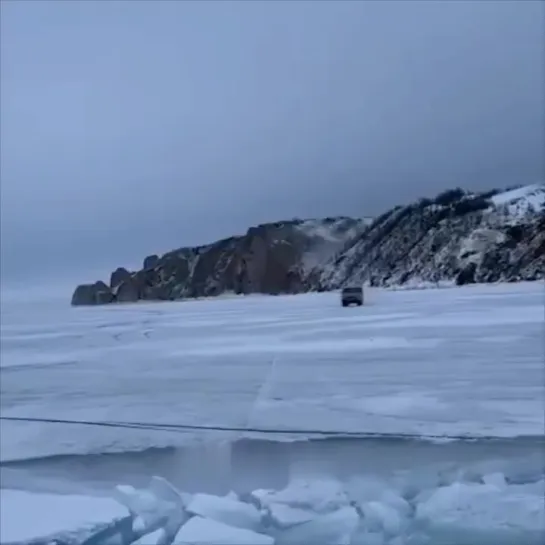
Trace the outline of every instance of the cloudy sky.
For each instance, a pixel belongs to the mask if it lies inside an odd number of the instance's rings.
[[[296,216],[375,215],[392,206],[454,186],[478,189],[544,180],[545,3],[509,1],[365,1],[200,2],[3,0],[1,4],[1,117],[1,221],[2,281],[78,276],[78,280],[94,280],[95,271],[139,264],[144,255],[244,232],[250,224]]]

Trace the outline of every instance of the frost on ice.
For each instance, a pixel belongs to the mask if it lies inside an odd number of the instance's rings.
[[[545,534],[545,481],[541,475],[529,482],[515,484],[501,472],[492,472],[450,482],[421,480],[419,489],[395,479],[389,481],[363,476],[346,481],[294,479],[284,490],[257,490],[249,494],[218,496],[201,493],[192,495],[179,492],[164,479],[154,477],[147,488],[139,490],[127,485],[118,486],[113,495],[121,509],[111,499],[52,496],[14,491],[3,491],[1,542],[10,544],[55,545],[425,545],[542,545]],[[63,524],[80,524],[79,528],[61,528]],[[49,524],[40,524],[39,514],[48,520]],[[52,517],[57,517],[57,524],[51,524]],[[81,510],[76,517],[74,508]]]

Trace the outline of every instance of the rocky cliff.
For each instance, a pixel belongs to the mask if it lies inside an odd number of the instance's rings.
[[[296,220],[265,224],[250,228],[245,235],[227,238],[205,246],[177,249],[162,256],[152,255],[145,258],[141,271],[130,272],[123,268],[116,269],[111,275],[109,285],[102,282],[77,286],[72,298],[72,305],[87,305],[144,300],[172,300],[205,296],[212,296],[227,292],[243,294],[256,293],[274,294],[287,293],[296,293],[312,289],[312,285],[308,284],[309,273],[321,264],[326,262],[367,227],[370,220],[339,217],[316,220]]]
[[[119,268],[113,272],[108,285],[102,281],[77,287],[72,298],[72,305],[87,305],[144,300],[168,300],[217,295],[225,292],[277,294],[336,289],[348,284],[370,283],[377,286],[398,285],[423,281],[434,282],[453,280],[459,283],[529,280],[545,278],[545,186],[537,184],[502,192],[498,191],[476,194],[457,189],[443,192],[434,199],[423,199],[407,206],[398,206],[375,219],[329,218],[318,220],[294,220],[251,227],[245,235],[221,240],[205,246],[179,249],[161,256],[153,255],[146,257],[141,270],[134,272]]]

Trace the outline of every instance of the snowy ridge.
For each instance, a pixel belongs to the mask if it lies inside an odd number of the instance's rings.
[[[105,519],[109,509],[114,520],[78,528],[66,529],[47,535],[40,535],[40,522],[31,530],[8,513],[2,513],[1,538],[3,543],[42,545],[49,543],[60,545],[173,545],[402,545],[454,544],[459,545],[511,544],[541,545],[545,527],[545,482],[542,475],[520,483],[502,472],[481,473],[476,467],[464,471],[438,474],[435,482],[421,482],[417,487],[410,476],[399,474],[389,481],[366,475],[344,482],[327,479],[294,478],[283,490],[257,490],[240,496],[233,492],[223,496],[198,493],[193,495],[182,493],[162,478],[153,476],[147,489],[136,489],[129,485],[117,486],[114,497],[126,510],[124,517],[110,499],[53,496],[6,491],[8,512],[14,498],[33,500],[26,504],[25,513],[34,521],[51,500],[58,504],[70,505],[68,512],[80,507],[79,520],[97,520],[97,512]],[[48,513],[58,520],[64,515]]]
[[[378,218],[359,236],[352,239],[343,252],[314,270],[310,276],[313,289],[332,290],[348,284],[367,282],[375,286],[401,286],[407,284],[438,284],[450,281],[460,284],[503,281],[534,280],[545,277],[545,185],[535,184],[501,193],[496,192],[478,195],[455,190],[442,193],[433,200],[425,199],[408,206],[394,208]]]
[[[532,185],[523,186],[519,188],[495,194],[491,198],[491,200],[495,206],[497,206],[522,202],[525,206],[533,208],[534,211],[538,211],[545,206],[545,186],[542,184],[530,184]]]
[[[490,199],[493,205],[492,210],[501,217],[504,223],[512,224],[531,220],[534,215],[545,212],[545,185],[539,184],[533,184],[493,195]]]

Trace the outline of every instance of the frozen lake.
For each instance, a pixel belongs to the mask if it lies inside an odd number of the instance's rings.
[[[365,473],[389,477],[399,471],[438,475],[447,468],[489,467],[521,481],[543,473],[543,434],[545,427],[544,286],[539,282],[405,291],[368,290],[365,307],[343,309],[336,293],[270,297],[251,296],[180,302],[73,309],[63,304],[6,304],[2,307],[0,400],[2,416],[123,421],[391,434],[473,436],[490,440],[438,444],[390,439],[301,441],[301,434],[270,437],[248,433],[123,430],[70,425],[3,422],[0,447],[3,489],[99,495],[119,481],[141,484],[142,478],[161,474],[185,490],[224,493],[230,489],[242,491],[265,486],[280,488],[296,475],[327,475],[342,479]]]

